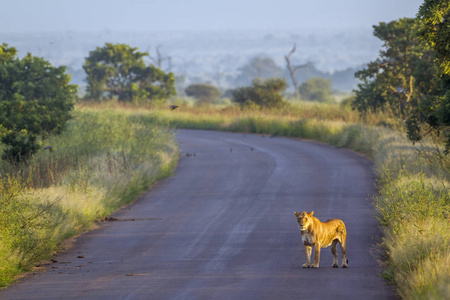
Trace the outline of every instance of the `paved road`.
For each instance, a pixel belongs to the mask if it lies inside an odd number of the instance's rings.
[[[393,299],[393,293],[378,276],[377,263],[370,250],[378,236],[377,225],[368,195],[373,191],[373,167],[369,161],[349,151],[311,142],[262,136],[200,131],[181,130],[178,136],[182,149],[182,157],[174,176],[159,183],[133,205],[112,215],[119,221],[104,222],[96,229],[78,238],[73,248],[56,258],[57,262],[48,266],[47,271],[32,275],[0,293],[0,299],[256,299],[377,299]],[[293,215],[294,211],[315,211],[315,216],[323,221],[333,217],[342,219],[347,224],[349,269],[333,269],[331,249],[323,249],[319,269],[301,269],[304,259],[301,235]]]

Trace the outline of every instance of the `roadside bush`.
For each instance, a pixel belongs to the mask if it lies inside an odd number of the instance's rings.
[[[4,146],[2,158],[13,162],[17,162],[27,159],[40,148],[38,140],[52,134],[60,134],[63,130],[73,108],[75,101],[77,86],[70,84],[70,77],[65,73],[65,67],[55,68],[47,61],[42,58],[34,57],[30,54],[26,55],[23,59],[16,58],[17,51],[4,44],[0,46],[0,141]]]
[[[300,95],[303,100],[312,101],[322,102],[327,103],[331,103],[336,102],[332,96],[332,87],[331,80],[320,77],[316,77],[307,80],[300,85],[299,90]]]
[[[273,78],[263,81],[256,79],[253,81],[252,86],[241,87],[236,89],[232,91],[232,101],[240,105],[241,107],[254,108],[258,107],[263,108],[279,108],[285,106],[287,103],[284,101],[282,93],[286,90],[288,86],[287,82],[284,79]]]
[[[200,105],[211,104],[213,100],[214,100],[220,97],[220,92],[216,87],[212,85],[202,84],[193,84],[189,86],[188,86],[185,91],[187,95],[196,98],[198,101],[198,105]]]

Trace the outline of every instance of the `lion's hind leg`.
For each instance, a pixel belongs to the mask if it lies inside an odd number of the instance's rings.
[[[340,246],[342,257],[342,263],[341,267],[343,268],[347,268],[348,266],[348,261],[346,255],[346,243],[345,239],[340,242]]]
[[[332,241],[331,250],[334,258],[332,267],[334,268],[338,268],[338,261],[337,246],[338,240],[336,239]]]

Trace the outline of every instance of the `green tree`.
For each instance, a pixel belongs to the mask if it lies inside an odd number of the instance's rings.
[[[173,73],[166,73],[153,65],[146,66],[144,60],[148,53],[138,51],[138,48],[133,48],[125,44],[118,44],[106,43],[104,47],[97,47],[96,50],[90,52],[84,63],[83,67],[87,75],[87,97],[97,100],[108,99],[116,97],[121,101],[131,101],[138,102],[148,100],[161,100],[175,94],[175,78]]]
[[[189,86],[188,86],[185,91],[187,95],[195,98],[198,99],[199,104],[209,104],[214,100],[220,97],[221,94],[219,90],[215,86],[206,84],[193,84]]]
[[[408,138],[414,142],[420,141],[424,135],[431,134],[438,136],[442,131],[446,142],[446,153],[450,148],[450,132],[449,128],[450,102],[450,77],[446,74],[442,64],[442,55],[430,48],[425,32],[435,32],[435,25],[425,22],[421,14],[424,7],[431,8],[430,4],[433,3],[440,7],[441,1],[426,1],[418,15],[418,20],[405,18],[387,23],[380,23],[379,26],[374,26],[374,34],[384,42],[383,48],[378,59],[368,64],[366,68],[355,74],[362,82],[355,91],[355,99],[352,106],[362,112],[388,109],[398,117],[405,120]],[[444,15],[440,14],[438,18],[442,19]],[[423,28],[432,25],[431,29]]]
[[[131,100],[137,103],[142,102],[150,101],[154,102],[159,101],[164,101],[171,96],[176,95],[175,82],[175,75],[171,72],[167,73],[160,69],[152,65],[149,65],[142,70],[140,74],[133,83],[133,93],[129,94],[128,95],[127,99]],[[134,93],[137,97],[133,97]]]
[[[426,74],[432,70],[437,82],[417,107],[411,117],[407,120],[408,138],[415,142],[421,140],[424,135],[430,133],[442,133],[446,143],[445,151],[448,155],[450,151],[450,41],[450,2],[446,1],[425,0],[419,10],[417,17],[417,21],[419,25],[418,33],[420,40],[425,42],[434,52],[436,67],[427,69],[422,67],[419,74]],[[424,80],[428,82],[430,76]]]
[[[397,117],[407,118],[425,95],[431,91],[438,83],[434,72],[427,71],[423,74],[423,70],[433,70],[433,53],[417,38],[417,27],[414,19],[403,18],[389,23],[381,22],[378,26],[374,26],[374,35],[384,42],[383,48],[380,52],[380,57],[369,63],[365,69],[358,72],[354,75],[363,82],[357,86],[354,108],[362,112],[369,110],[382,110],[389,108]]]
[[[299,94],[302,99],[310,101],[325,102],[329,103],[334,102],[332,95],[332,87],[331,80],[320,77],[316,77],[307,80],[300,85],[299,90]]]
[[[39,136],[44,137],[50,134],[60,134],[69,118],[75,101],[77,86],[69,84],[70,78],[65,72],[65,67],[55,68],[47,61],[42,58],[34,57],[30,54],[21,59],[15,57],[18,51],[3,44],[0,48],[0,142],[6,146],[1,158],[17,162],[26,159],[39,148],[37,141]]]
[[[420,25],[420,28],[418,33],[422,40],[426,41],[428,45],[436,52],[438,64],[443,68],[444,73],[450,74],[450,47],[449,43],[450,39],[450,1],[425,0],[421,6],[417,15],[417,19]]]
[[[6,63],[11,61],[14,60],[14,59],[17,54],[17,50],[13,47],[8,47],[8,45],[4,43],[0,46],[0,63]]]
[[[275,108],[280,107],[286,104],[283,98],[282,92],[286,90],[288,86],[287,82],[283,79],[277,78],[271,78],[264,81],[257,79],[254,80],[251,86],[246,86],[238,88],[232,91],[232,100],[236,103],[240,104],[241,107],[250,106],[256,105],[262,108]]]

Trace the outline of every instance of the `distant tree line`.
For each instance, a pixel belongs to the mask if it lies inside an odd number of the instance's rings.
[[[276,62],[270,57],[259,56],[251,59],[241,67],[238,69],[239,75],[233,79],[229,79],[230,82],[236,86],[246,86],[251,85],[254,78],[260,78],[264,80],[271,78],[281,78],[290,79],[294,78],[297,83],[297,87],[294,81],[291,86],[291,91],[298,92],[299,84],[310,79],[319,77],[330,80],[334,89],[350,91],[357,85],[358,81],[354,76],[355,71],[359,68],[348,68],[344,70],[339,70],[332,73],[324,72],[317,69],[313,62],[308,62],[298,65],[294,64],[292,56],[288,58],[292,70],[289,70],[288,64],[285,69],[276,64]]]

